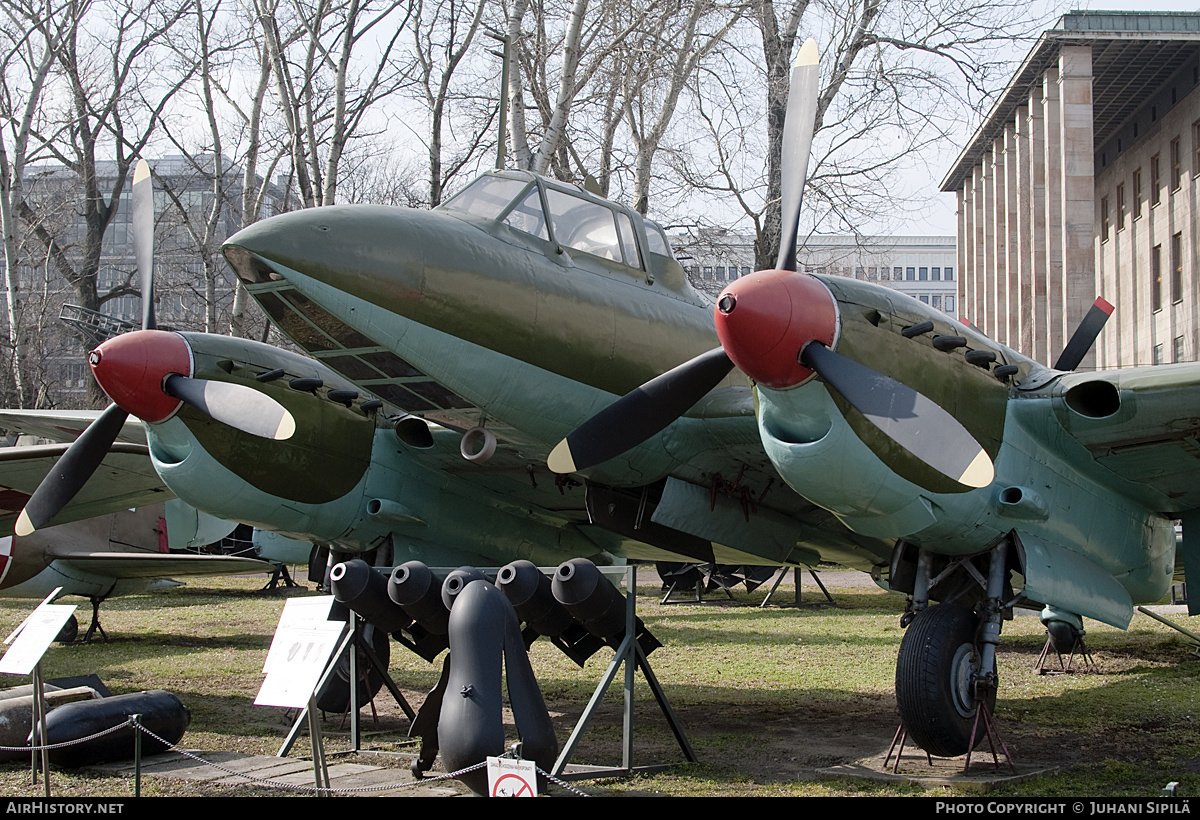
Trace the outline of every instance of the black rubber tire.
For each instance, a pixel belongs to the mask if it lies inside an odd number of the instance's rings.
[[[74,643],[78,636],[79,628],[79,623],[76,616],[72,614],[60,630],[55,639],[55,641],[61,644],[68,645]]]
[[[342,654],[338,662],[335,672],[317,693],[316,702],[320,710],[332,713],[342,713],[348,711],[350,694],[349,649]],[[373,668],[367,673],[369,665],[365,656],[361,652],[357,658],[360,682],[357,688],[357,707],[361,708],[371,701],[383,686],[383,676]],[[378,659],[386,668],[390,659],[390,640],[388,634],[369,625],[362,626],[367,641],[370,643]]]
[[[976,710],[969,687],[970,671],[979,669],[980,655],[976,641],[977,619],[970,609],[950,604],[934,606],[918,613],[906,631],[899,649],[896,671],[896,697],[901,718],[912,741],[932,755],[942,757],[955,757],[968,752]],[[985,738],[982,723],[976,733],[976,747]],[[995,709],[995,688],[990,693],[989,709]]]

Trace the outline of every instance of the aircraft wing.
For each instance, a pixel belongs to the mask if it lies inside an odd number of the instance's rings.
[[[72,442],[100,415],[100,411],[35,410],[0,409],[0,428],[11,432],[32,436],[54,442]],[[116,441],[134,444],[146,445],[147,441],[144,429],[140,420],[130,414]]]
[[[1147,503],[1165,516],[1200,508],[1200,362],[1163,365],[1064,375],[1059,379],[1064,401],[1055,403],[1055,412],[1066,431],[1089,452],[1097,464],[1134,485],[1129,488],[1134,495],[1148,493]]]
[[[134,507],[163,502],[175,496],[164,485],[154,470],[145,445],[117,442],[97,471],[68,506],[49,523],[53,525],[92,517]],[[0,447],[0,536],[12,534],[16,519],[29,497],[65,450],[68,444]]]
[[[81,572],[121,579],[148,579],[241,574],[270,571],[271,565],[267,562],[255,559],[216,555],[151,553],[138,551],[125,553],[119,552],[72,552],[57,556],[56,561],[70,568]]]

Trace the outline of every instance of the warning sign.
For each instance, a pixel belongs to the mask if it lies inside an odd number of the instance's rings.
[[[535,762],[508,758],[487,757],[489,795],[493,797],[537,797],[537,779]]]

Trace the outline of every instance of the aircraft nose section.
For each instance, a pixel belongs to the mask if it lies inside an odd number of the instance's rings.
[[[191,377],[193,368],[191,351],[186,341],[177,333],[158,330],[141,330],[120,335],[104,342],[89,354],[89,363],[97,381],[105,392],[119,407],[145,421],[152,423],[164,421],[179,408],[181,401],[165,392],[164,382],[172,373]]]
[[[774,389],[786,389],[803,383],[815,375],[812,370],[799,363],[800,351],[811,341],[817,341],[831,348],[838,333],[838,312],[836,300],[821,281],[810,275],[781,270],[766,270],[738,279],[721,293],[714,312],[717,334],[727,355],[744,372],[758,383]]]
[[[419,284],[428,247],[446,242],[444,222],[452,219],[439,213],[404,208],[359,205],[310,208],[275,216],[242,229],[227,240],[223,248],[225,256],[241,280],[249,286],[287,279],[289,270],[340,288],[350,288],[385,277],[401,288],[413,287]]]

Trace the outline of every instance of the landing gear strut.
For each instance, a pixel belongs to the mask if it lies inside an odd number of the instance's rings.
[[[896,688],[898,707],[909,738],[932,755],[943,757],[954,757],[965,753],[972,747],[971,740],[980,703],[990,710],[994,708],[996,697],[994,655],[992,668],[985,669],[977,640],[978,622],[972,610],[955,604],[943,604],[921,611],[913,620],[903,638],[897,659]],[[976,742],[983,739],[982,733],[977,733]]]
[[[902,727],[897,739],[904,734],[933,756],[950,757],[969,754],[987,736],[995,754],[997,744],[1005,750],[992,722],[997,690],[996,651],[1003,619],[1011,603],[1003,600],[1007,579],[1007,539],[992,549],[986,558],[986,576],[981,572],[978,558],[953,561],[934,577],[932,556],[922,549],[918,558],[912,606],[901,622],[908,626],[897,657],[896,692]],[[948,602],[929,607],[930,590],[954,588],[956,592],[940,596]],[[975,601],[973,608],[965,601]]]

